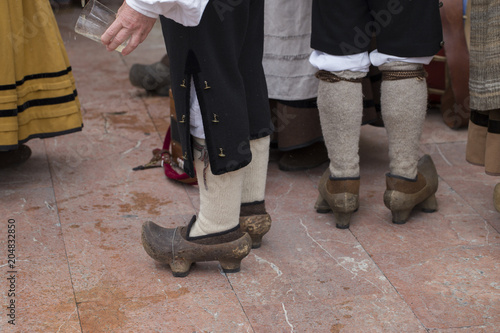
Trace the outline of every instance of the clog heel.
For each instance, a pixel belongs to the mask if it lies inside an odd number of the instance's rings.
[[[389,174],[386,175],[386,182],[387,188],[384,194],[384,204],[391,210],[393,223],[398,224],[403,224],[407,222],[413,209],[418,208],[427,213],[437,212],[438,206],[435,194],[438,188],[438,175],[434,163],[429,155],[425,155],[419,160],[417,168],[418,173],[416,179],[410,179]]]
[[[264,200],[260,202],[246,203],[241,205],[240,212],[240,217],[239,221],[241,230],[248,233],[252,240],[252,248],[255,249],[260,247],[262,243],[262,239],[265,234],[270,230],[272,222],[270,215],[266,212]]]
[[[345,229],[349,228],[350,224],[351,215],[359,209],[359,193],[360,179],[359,177],[349,178],[331,178],[329,169],[327,169],[320,180],[318,188],[321,199],[318,197],[317,203],[321,204],[323,200],[327,202],[334,214],[337,228],[341,229]]]

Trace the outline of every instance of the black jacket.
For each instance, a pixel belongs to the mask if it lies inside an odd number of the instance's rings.
[[[378,52],[403,57],[423,57],[432,56],[438,52],[442,46],[443,39],[439,6],[439,0],[313,0],[311,47],[316,50],[337,56],[356,54],[370,50],[372,38],[375,35]]]
[[[164,37],[170,61],[172,89],[175,103],[180,139],[184,156],[184,171],[194,177],[192,143],[190,132],[190,84],[193,77],[197,95],[200,105],[212,174],[217,175],[236,170],[249,164],[252,159],[248,141],[272,134],[272,128],[266,82],[262,66],[264,0],[211,0],[207,6],[199,26],[195,27],[185,27],[165,17],[161,18]]]

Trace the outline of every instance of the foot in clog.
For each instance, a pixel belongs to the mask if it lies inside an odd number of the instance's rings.
[[[142,243],[145,250],[150,257],[159,262],[169,265],[175,277],[184,277],[188,275],[192,264],[196,262],[211,261],[219,261],[222,268],[225,273],[232,273],[240,271],[241,260],[249,254],[252,246],[252,240],[248,233],[242,232],[239,225],[234,228],[224,232],[197,237],[188,237],[189,233],[196,220],[195,216],[187,226],[174,228],[164,228],[150,221],[144,223],[142,227]]]

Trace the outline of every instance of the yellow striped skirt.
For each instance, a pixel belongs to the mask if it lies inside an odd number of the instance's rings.
[[[79,102],[70,64],[49,0],[1,0],[0,5],[0,151],[11,150],[33,138],[45,138],[80,131],[83,125]]]

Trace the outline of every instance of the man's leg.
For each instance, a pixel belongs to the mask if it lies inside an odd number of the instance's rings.
[[[419,145],[427,109],[427,87],[425,77],[425,72],[422,64],[394,61],[378,66],[382,72],[381,100],[382,114],[389,141],[390,172],[386,177],[387,189],[384,195],[385,205],[391,210],[394,223],[402,224],[408,220],[411,210],[418,205],[426,212],[432,212],[438,209],[435,197],[438,185],[438,176],[431,158],[427,155],[419,159]]]

